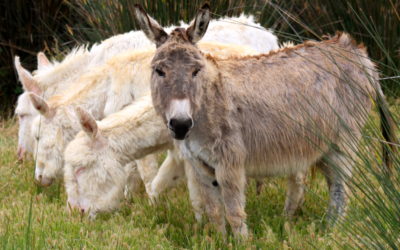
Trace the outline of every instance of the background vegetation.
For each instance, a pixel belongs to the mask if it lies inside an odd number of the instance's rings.
[[[0,113],[9,114],[16,100],[16,96],[22,91],[16,80],[13,64],[13,55],[20,55],[24,66],[31,70],[36,69],[36,60],[35,56],[38,51],[43,51],[58,58],[70,48],[79,44],[98,42],[115,34],[123,33],[136,28],[131,9],[134,3],[139,2],[164,25],[176,23],[180,20],[189,21],[203,1],[199,0],[190,1],[184,0],[175,1],[159,0],[150,1],[142,0],[100,0],[96,1],[80,0],[18,0],[12,1],[0,0]],[[300,42],[306,39],[319,39],[326,34],[332,34],[337,30],[347,31],[355,37],[357,41],[364,42],[367,46],[372,58],[377,61],[383,76],[393,76],[400,65],[399,48],[400,50],[400,0],[339,0],[335,1],[295,0],[290,1],[278,0],[267,1],[263,0],[215,0],[211,3],[214,17],[237,15],[243,12],[253,14],[263,26],[274,29],[281,41],[292,40]],[[384,80],[385,92],[391,96],[399,96],[400,90],[399,80]]]

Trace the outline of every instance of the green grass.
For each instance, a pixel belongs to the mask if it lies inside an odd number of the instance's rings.
[[[290,223],[282,216],[285,194],[285,183],[283,179],[274,179],[268,180],[261,195],[257,196],[253,181],[249,186],[247,194],[247,204],[248,222],[253,237],[247,241],[237,242],[230,237],[226,240],[216,233],[208,223],[198,224],[195,220],[189,200],[186,186],[182,185],[166,193],[157,206],[151,206],[145,194],[140,195],[129,201],[125,201],[119,211],[111,214],[103,214],[93,221],[77,213],[70,215],[65,208],[66,195],[62,184],[54,185],[47,189],[37,188],[33,182],[34,168],[33,162],[18,163],[15,156],[17,127],[14,120],[0,122],[0,244],[4,249],[17,248],[137,248],[145,249],[154,248],[183,248],[211,249],[220,248],[265,248],[278,249],[287,248],[300,249],[305,247],[334,248],[335,242],[330,233],[323,233],[321,220],[325,215],[328,196],[325,180],[319,175],[308,185],[309,189],[306,195],[306,202],[296,218]]]
[[[326,230],[324,221],[328,200],[328,190],[324,179],[319,173],[313,178],[309,177],[305,202],[293,221],[288,221],[282,214],[285,196],[285,180],[280,178],[266,180],[263,192],[258,196],[255,191],[255,183],[250,182],[247,192],[247,202],[246,209],[251,236],[247,241],[237,241],[229,234],[226,240],[218,234],[209,223],[204,222],[200,224],[196,222],[191,207],[186,186],[182,185],[164,194],[157,205],[150,205],[147,197],[144,193],[124,202],[120,210],[111,214],[102,214],[93,221],[78,213],[70,214],[66,211],[66,196],[62,183],[58,183],[47,189],[37,187],[33,182],[34,170],[33,160],[18,164],[15,154],[17,139],[17,126],[14,119],[0,122],[0,244],[4,249],[25,248],[125,248],[146,249],[155,248],[170,249],[174,248],[217,249],[242,249],[257,248],[280,249],[328,249],[351,248],[368,244],[359,240],[367,236],[367,232],[354,230],[364,226],[367,212],[372,216],[378,215],[373,207],[364,207],[364,199],[369,196],[354,188],[346,222],[330,230]],[[378,121],[377,116],[373,115],[370,123],[364,131],[368,134],[372,133]],[[379,152],[379,146],[365,140],[361,148]],[[376,197],[384,197],[382,188],[378,187],[379,180],[366,186],[376,187]],[[400,114],[399,104],[395,102],[392,110]],[[377,237],[378,246],[386,246]],[[373,177],[367,168],[367,175]],[[351,231],[358,234],[352,236]],[[397,193],[400,189],[394,189]]]

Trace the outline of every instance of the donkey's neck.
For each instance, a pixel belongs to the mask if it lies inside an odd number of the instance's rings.
[[[213,60],[208,60],[206,64],[206,73],[204,74],[206,77],[202,86],[202,92],[203,92],[198,111],[194,118],[196,124],[193,133],[208,134],[212,138],[219,138],[223,137],[225,133],[229,133],[231,129],[231,125],[228,121],[229,110],[230,108],[229,91],[222,78],[219,67]]]
[[[111,115],[100,122],[99,121],[100,133],[108,139],[109,145],[115,153],[121,156],[120,164],[126,164],[132,161],[140,158],[150,153],[165,149],[173,143],[165,125],[161,117],[157,115],[152,103],[151,96],[147,95],[137,100],[131,105],[118,112]]]

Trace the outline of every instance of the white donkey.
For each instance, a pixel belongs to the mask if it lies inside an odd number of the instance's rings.
[[[64,90],[80,75],[89,63],[89,52],[83,47],[81,48],[73,49],[65,59],[60,63],[55,62],[51,63],[43,53],[38,53],[38,69],[33,76],[28,70],[27,70],[22,67],[18,56],[15,57],[15,65],[20,81],[22,84],[24,91],[18,98],[15,113],[19,119],[18,149],[17,154],[21,161],[26,153],[32,153],[34,141],[31,132],[31,125],[33,121],[39,114],[34,108],[29,97],[29,92],[32,92],[46,99],[51,96]]]
[[[30,126],[35,117],[39,114],[33,107],[31,102],[28,96],[28,92],[32,92],[46,99],[67,89],[72,84],[78,82],[77,79],[83,74],[101,65],[114,56],[124,51],[135,49],[141,49],[153,46],[141,31],[132,31],[124,34],[114,36],[98,44],[94,44],[90,50],[85,46],[80,46],[71,50],[61,62],[54,61],[50,62],[43,52],[38,53],[38,69],[33,75],[21,66],[18,56],[15,59],[15,66],[20,80],[23,86],[24,93],[19,96],[15,112],[19,119],[19,139],[17,155],[19,159],[23,159],[25,152],[32,153],[33,141]]]
[[[117,208],[123,195],[123,191],[127,178],[124,166],[151,153],[162,151],[172,147],[172,140],[168,137],[168,132],[163,126],[162,120],[157,116],[153,107],[150,94],[138,99],[132,104],[98,122],[87,112],[78,107],[76,111],[83,130],[68,145],[65,151],[65,162],[64,179],[68,200],[68,208],[77,208],[83,212],[88,212],[92,216],[99,212],[107,212]],[[170,167],[176,166],[180,169],[177,162]],[[150,176],[147,172],[140,175]]]

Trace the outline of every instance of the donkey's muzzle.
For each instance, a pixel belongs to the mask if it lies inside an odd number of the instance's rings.
[[[51,186],[54,180],[53,178],[45,177],[41,175],[39,175],[35,180],[36,184],[40,186],[45,187]]]
[[[168,125],[169,129],[173,132],[173,137],[178,140],[184,140],[189,131],[193,126],[193,120],[190,118],[184,119],[180,118],[180,119],[173,118],[169,120]]]

